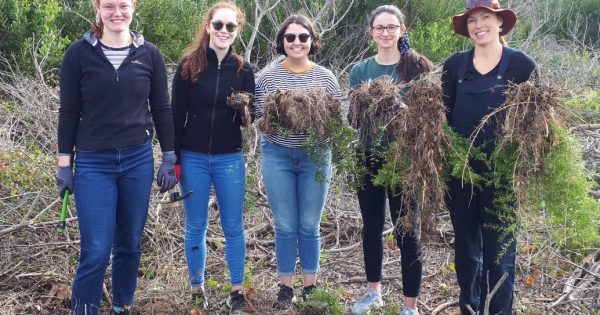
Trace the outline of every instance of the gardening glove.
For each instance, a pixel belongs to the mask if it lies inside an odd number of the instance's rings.
[[[58,191],[60,197],[63,198],[64,194],[67,189],[71,194],[73,191],[73,171],[71,165],[62,167],[58,166],[57,174],[55,178]]]
[[[162,162],[159,168],[157,175],[157,185],[160,186],[160,192],[163,193],[173,188],[177,183],[177,179],[175,173],[175,164],[177,159],[174,152],[164,152],[163,155]]]

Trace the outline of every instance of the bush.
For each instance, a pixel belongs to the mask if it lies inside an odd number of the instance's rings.
[[[31,148],[21,151],[6,151],[0,152],[0,195],[5,196],[14,196],[25,192],[38,191],[45,191],[53,188],[53,179],[47,172],[53,163],[53,158],[43,153],[38,149]]]
[[[39,60],[45,60],[48,68],[56,68],[60,62],[64,50],[70,41],[68,37],[61,35],[60,28],[56,26],[62,10],[60,0],[0,0],[0,26],[3,30],[0,36],[0,53],[5,56],[9,56],[16,61],[21,69],[31,73],[35,68],[33,57]]]
[[[187,0],[180,0],[176,1],[168,0],[146,0],[139,3],[131,28],[138,30],[143,34],[146,39],[156,44],[159,48],[167,61],[178,62],[186,48],[192,40],[201,22],[202,16],[208,7],[207,1]]]
[[[462,50],[465,40],[462,36],[454,34],[451,26],[450,17],[439,21],[435,21],[427,23],[423,22],[418,22],[410,34],[411,38],[411,44],[420,52],[430,59],[432,62],[437,63],[443,62],[447,57],[458,51]]]
[[[548,223],[550,232],[561,247],[577,250],[582,250],[596,246],[600,243],[600,206],[589,194],[595,184],[584,172],[581,150],[579,143],[563,129],[557,127],[555,131],[559,140],[555,147],[546,158],[545,164],[548,168],[541,182],[535,183],[531,189],[531,195],[540,197],[540,207],[547,211],[549,215]]]

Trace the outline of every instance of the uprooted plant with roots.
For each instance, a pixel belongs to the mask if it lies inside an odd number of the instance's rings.
[[[395,84],[390,76],[383,76],[371,81],[367,82],[354,88],[349,94],[350,110],[348,118],[351,126],[359,130],[363,139],[367,138],[371,139],[378,140],[385,136],[387,130],[389,130],[388,126],[394,122],[402,112],[401,110],[405,105],[402,101],[402,86]]]
[[[565,127],[566,111],[561,104],[562,94],[558,88],[531,80],[520,84],[510,84],[506,92],[506,101],[498,108],[484,117],[471,136],[471,147],[479,132],[493,119],[497,119],[498,129],[496,146],[489,159],[490,174],[486,178],[486,185],[494,185],[512,193],[510,198],[499,196],[498,202],[504,204],[508,212],[516,204],[517,210],[512,228],[516,229],[519,217],[523,216],[526,212],[533,213],[543,210],[547,213],[546,223],[550,225],[558,244],[565,245],[575,248],[591,243],[600,243],[600,232],[597,227],[600,222],[600,208],[589,194],[594,184],[584,173],[581,147]]]
[[[265,104],[264,115],[259,122],[259,129],[265,133],[269,134],[276,130],[283,133],[288,132],[311,134],[321,138],[329,138],[332,134],[333,130],[329,130],[327,126],[331,119],[341,119],[340,106],[340,101],[323,89],[313,89],[309,90],[279,90],[273,93],[270,93],[265,96]]]
[[[242,118],[242,127],[249,127],[252,121],[251,115],[250,113],[249,106],[252,100],[253,96],[252,94],[244,91],[236,91],[227,97],[226,104],[236,111],[236,116],[239,112]]]
[[[435,227],[435,212],[444,208],[444,195],[445,189],[443,171],[445,157],[450,147],[450,143],[444,128],[446,118],[444,105],[442,99],[442,91],[438,73],[432,73],[397,88],[408,91],[404,97],[405,107],[399,108],[390,124],[390,131],[395,140],[386,153],[386,162],[375,178],[376,183],[389,187],[394,191],[402,191],[402,207],[406,207],[405,211],[419,203],[419,220],[414,215],[415,211],[407,211],[408,215],[399,219],[396,227],[405,232],[420,228],[415,223],[420,220],[422,229],[427,232],[433,231]]]

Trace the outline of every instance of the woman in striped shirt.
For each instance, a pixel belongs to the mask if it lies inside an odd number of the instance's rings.
[[[303,133],[275,132],[264,135],[261,140],[262,162],[262,173],[270,206],[275,220],[275,242],[278,274],[281,282],[274,308],[288,309],[295,300],[292,284],[297,255],[299,254],[302,270],[304,287],[302,293],[304,299],[316,286],[320,254],[320,244],[319,223],[325,203],[331,177],[331,149],[325,146],[317,147],[320,163],[316,163],[310,159],[307,150],[303,147],[306,143],[308,135]],[[306,17],[300,15],[292,15],[287,18],[279,29],[276,36],[276,51],[285,56],[285,60],[265,70],[257,79],[256,98],[259,118],[265,110],[265,96],[276,91],[322,89],[338,98],[341,96],[339,85],[334,75],[327,69],[310,61],[308,56],[315,54],[321,46],[312,24]],[[316,180],[316,174],[324,175],[324,180]]]

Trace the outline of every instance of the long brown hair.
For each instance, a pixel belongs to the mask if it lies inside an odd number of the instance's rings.
[[[406,53],[401,55],[401,58],[396,67],[397,72],[401,81],[408,82],[419,77],[422,74],[430,72],[434,69],[434,64],[426,57],[422,55],[412,48]]]
[[[103,35],[103,31],[104,25],[100,16],[100,15],[97,10],[100,6],[100,1],[102,0],[95,0],[95,6],[96,14],[95,21],[91,22],[90,27],[90,31],[94,33],[97,39],[101,39]],[[137,4],[137,0],[131,0],[132,4],[132,7],[135,8]]]
[[[185,51],[184,58],[185,60],[182,66],[181,74],[183,79],[189,79],[193,82],[197,81],[200,73],[206,68],[208,62],[207,59],[207,52],[210,41],[210,37],[206,30],[210,25],[210,23],[218,9],[232,9],[236,14],[238,26],[238,35],[241,33],[243,24],[245,21],[245,14],[237,5],[231,2],[222,1],[212,5],[204,17],[203,21],[198,28],[195,38]],[[242,69],[244,64],[243,58],[239,55],[233,52],[233,56],[237,59],[238,65],[238,71]]]
[[[434,68],[434,64],[426,57],[417,52],[412,47],[405,53],[401,54],[401,58],[396,67],[396,71],[398,74],[400,81],[408,82],[416,78],[420,75],[432,71]],[[405,16],[398,7],[391,5],[382,5],[372,11],[369,17],[369,28],[372,28],[376,17],[383,13],[387,13],[395,16],[398,20],[401,26],[405,27]]]

